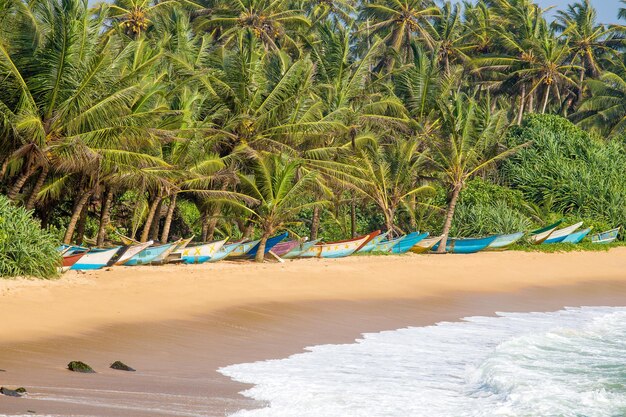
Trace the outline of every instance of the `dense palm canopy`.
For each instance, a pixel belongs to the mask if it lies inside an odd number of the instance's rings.
[[[300,234],[320,226],[343,231],[342,215],[350,211],[352,231],[379,228],[405,233],[416,227],[415,218],[427,219],[432,231],[468,230],[454,227],[454,205],[472,176],[505,188],[507,174],[499,172],[501,161],[520,149],[503,140],[511,126],[520,124],[532,113],[562,114],[613,147],[623,146],[626,129],[625,26],[599,24],[589,0],[577,0],[558,12],[553,23],[532,0],[482,0],[475,2],[416,0],[165,0],[121,0],[93,5],[84,0],[0,0],[0,191],[14,203],[31,210],[69,242],[92,236],[102,245],[120,232],[142,240],[170,238],[193,233],[204,238],[217,234],[266,238],[284,228]]]

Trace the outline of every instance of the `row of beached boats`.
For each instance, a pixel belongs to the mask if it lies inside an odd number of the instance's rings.
[[[227,239],[205,243],[191,243],[193,238],[179,240],[175,242],[160,244],[150,241],[142,243],[120,236],[123,245],[107,248],[88,248],[80,246],[63,245],[58,248],[63,257],[63,270],[93,270],[116,265],[134,266],[173,263],[198,264],[209,262],[217,262],[226,258],[235,259],[254,259],[260,249],[260,240],[241,241],[229,243]],[[340,258],[359,253],[378,253],[403,254],[408,252],[421,253],[438,250],[442,242],[442,237],[430,237],[428,233],[415,232],[396,238],[388,238],[388,233],[375,232],[349,240],[330,242],[323,242],[319,240],[287,240],[288,232],[267,239],[264,252],[278,260],[301,258]],[[519,232],[512,234],[491,236],[480,238],[449,238],[446,242],[446,252],[451,253],[469,254],[485,250],[492,251],[504,250],[522,239],[527,233]],[[530,241],[536,244],[579,243],[591,232],[591,228],[581,229],[583,222],[561,228],[562,220],[554,224],[530,233]],[[611,243],[617,239],[619,232],[619,228],[592,236],[592,243]]]

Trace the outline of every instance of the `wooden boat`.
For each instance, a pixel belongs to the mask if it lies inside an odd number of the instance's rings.
[[[555,223],[540,229],[531,232],[531,240],[536,244],[540,244],[547,240],[556,229],[561,225],[564,220],[562,219]]]
[[[491,251],[500,251],[505,250],[509,247],[517,242],[522,239],[525,233],[523,232],[519,232],[511,234],[497,236],[499,237],[484,250]]]
[[[225,245],[212,256],[210,258],[207,262],[212,263],[217,262],[227,257],[234,251],[238,249],[242,244],[243,243],[234,243],[226,245]]]
[[[345,257],[353,254],[381,233],[380,231],[376,231],[367,235],[348,240],[317,244],[302,252],[299,256],[305,258],[317,257],[318,258],[336,258]]]
[[[583,225],[583,221],[578,223],[562,229],[555,230],[542,244],[549,244],[560,243],[569,235],[573,233]]]
[[[75,263],[71,266],[70,270],[95,270],[100,269],[108,265],[112,258],[117,254],[121,247],[113,247],[115,248],[103,249],[92,249],[86,253]]]
[[[299,246],[295,248],[288,253],[282,256],[283,259],[293,259],[299,257],[302,252],[306,251],[321,241],[321,239],[316,239],[316,240],[304,242],[301,242]]]
[[[225,238],[224,240],[201,244],[188,246],[183,249],[177,249],[176,253],[180,254],[183,263],[188,264],[199,264],[204,263],[210,260],[212,256],[219,252],[227,241]]]
[[[427,238],[430,234],[426,232],[424,233],[417,232],[413,232],[403,237],[399,243],[393,246],[390,253],[397,254],[402,254],[406,253],[410,250],[416,245],[420,242]]]
[[[123,264],[127,266],[147,265],[155,261],[164,256],[166,257],[174,250],[178,243],[178,242],[161,245],[148,247],[137,254]]]
[[[264,254],[266,254],[271,250],[279,243],[283,240],[288,237],[288,233],[286,232],[279,235],[267,239],[264,251]],[[242,256],[243,258],[250,259],[254,259],[257,253],[260,246],[260,241]]]
[[[437,236],[439,237],[426,238],[420,241],[410,249],[410,251],[417,254],[421,254],[429,251],[442,240],[443,236]]]
[[[126,249],[119,257],[115,262],[115,265],[122,265],[133,257],[138,254],[145,249],[151,246],[154,242],[152,240],[144,243],[133,244],[126,247]]]
[[[498,235],[481,238],[448,238],[446,245],[446,250],[448,253],[463,254],[468,254],[480,252],[486,248],[500,236]],[[435,252],[438,249],[440,242],[431,249]]]
[[[386,232],[381,234],[377,236],[360,249],[359,248],[358,253],[368,253],[373,251],[379,243],[380,243],[388,236],[389,232],[388,231]]]
[[[562,242],[563,243],[568,243],[577,244],[579,243],[591,232],[592,228],[590,227],[585,229],[584,229],[571,234],[567,236],[566,237]]]
[[[237,242],[239,245],[227,256],[230,258],[235,258],[242,257],[260,242],[260,240],[256,240],[252,241],[247,241]]]
[[[400,236],[400,237],[393,239],[391,239],[383,240],[376,244],[374,248],[371,252],[372,253],[390,253],[393,248],[398,244],[399,244],[404,237],[405,236]]]
[[[282,258],[282,257],[301,245],[301,240],[289,240],[291,241],[281,242],[275,245],[270,251],[277,256]]]
[[[618,237],[620,231],[620,227],[614,229],[597,234],[596,234],[591,237],[592,243],[599,244],[609,244],[614,242]]]
[[[72,266],[77,263],[76,262],[86,254],[88,253],[87,251],[85,252],[80,253],[64,256],[62,258],[62,267],[65,268],[70,269],[68,268]]]
[[[63,244],[57,247],[57,251],[59,251],[62,256],[70,255],[74,254],[83,253],[89,250],[87,247],[85,247],[74,245]]]

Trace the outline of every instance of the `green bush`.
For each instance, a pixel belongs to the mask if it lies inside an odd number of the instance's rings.
[[[600,228],[609,228],[626,225],[626,150],[623,143],[617,140],[605,141],[591,136],[565,119],[557,116],[539,115],[532,115],[527,118],[522,126],[511,130],[507,140],[509,146],[532,141],[532,145],[522,150],[502,163],[500,173],[507,185],[522,192],[526,200],[540,206],[549,206],[549,210],[564,216],[581,219]]]
[[[30,212],[15,206],[4,196],[0,194],[0,277],[28,276],[42,278],[52,278],[58,275],[57,268],[60,264],[60,256],[57,250],[58,242],[53,234],[41,228],[39,222],[33,218]]]

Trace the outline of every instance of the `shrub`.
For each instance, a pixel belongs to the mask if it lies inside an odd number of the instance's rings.
[[[503,162],[500,169],[503,179],[510,187],[521,191],[527,201],[542,206],[549,202],[550,210],[564,215],[582,219],[600,225],[613,227],[626,225],[626,177],[624,173],[626,169],[626,151],[623,143],[617,140],[605,141],[593,137],[567,120],[558,116],[538,115],[530,115],[522,126],[512,129],[506,140],[510,146],[532,140],[532,145],[522,150]]]
[[[60,264],[60,257],[57,248],[58,243],[53,234],[46,230],[42,230],[38,221],[33,219],[32,213],[14,205],[4,196],[0,194],[0,277],[30,276],[41,278],[52,278],[58,275],[57,268]]]

